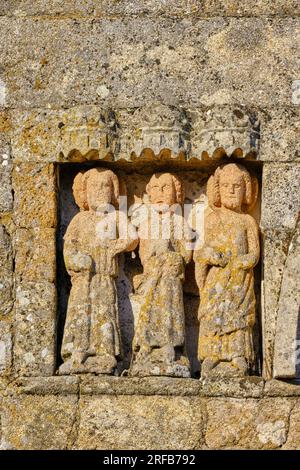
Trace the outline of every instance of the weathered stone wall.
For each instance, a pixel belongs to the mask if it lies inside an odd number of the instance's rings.
[[[83,378],[73,377],[34,378],[20,379],[8,388],[3,399],[2,426],[2,448],[9,449],[179,449],[299,449],[299,420],[300,406],[299,387],[272,380],[265,385],[262,379],[256,378],[236,380],[229,382],[207,382],[203,384],[196,380],[188,379],[153,378],[143,379],[112,377],[87,377]]]
[[[295,90],[295,81],[300,79],[300,4],[296,1],[153,0],[20,1],[0,0],[0,372],[1,427],[2,448],[24,449],[59,448],[252,448],[300,448],[300,387],[270,380],[274,375],[282,376],[281,367],[287,370],[282,354],[277,356],[277,367],[273,368],[275,335],[281,351],[289,348],[292,335],[296,339],[299,280],[299,265],[293,261],[299,257],[300,101]],[[232,138],[218,128],[240,128],[245,114],[260,125],[260,139],[253,137],[259,150],[250,163],[262,176],[261,232],[262,236],[261,314],[262,320],[263,379],[252,378],[237,384],[201,384],[198,380],[53,377],[57,367],[56,335],[57,323],[56,235],[58,215],[58,194],[57,164],[97,159],[114,160],[121,169],[129,159],[130,136],[139,139],[138,124],[144,112],[156,115],[155,106],[183,109],[189,120],[188,160],[185,168],[213,168],[216,162],[212,158],[215,148],[243,148],[245,156],[249,150],[249,135],[236,131]],[[206,128],[211,115],[220,117],[221,127],[214,122]],[[175,151],[170,166],[181,154]],[[93,138],[86,140],[86,127]]]

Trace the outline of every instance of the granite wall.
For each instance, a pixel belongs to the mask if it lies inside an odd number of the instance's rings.
[[[2,449],[74,448],[79,449],[156,449],[245,448],[249,449],[300,448],[300,388],[295,379],[300,375],[291,357],[295,341],[300,340],[299,323],[300,91],[300,6],[298,1],[146,0],[26,1],[0,0],[0,388]],[[58,361],[57,340],[58,323],[57,294],[58,283],[57,236],[59,217],[60,167],[66,164],[102,164],[129,173],[157,168],[210,172],[220,163],[232,160],[243,163],[260,177],[261,193],[260,229],[262,251],[258,311],[261,327],[261,376],[223,382],[201,382],[196,379],[97,377],[57,377],[56,373]],[[157,124],[164,132],[164,143],[157,141]]]

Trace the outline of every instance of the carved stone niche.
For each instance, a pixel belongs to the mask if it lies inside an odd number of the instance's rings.
[[[208,352],[207,341],[218,348],[208,334],[199,333],[198,315],[207,292],[201,285],[201,278],[210,263],[201,251],[205,248],[204,220],[211,214],[222,212],[222,204],[215,199],[219,175],[222,169],[211,163],[200,167],[185,164],[177,165],[168,160],[158,166],[153,164],[138,165],[103,162],[99,164],[64,164],[59,167],[59,218],[57,254],[58,292],[58,307],[57,364],[60,374],[88,373],[138,376],[163,375],[178,377],[200,377],[199,352],[199,339]],[[259,266],[252,270],[259,258],[258,252],[248,257],[240,258],[240,262],[251,263],[250,273],[237,295],[243,296],[246,290],[245,283],[251,284],[251,331],[246,331],[242,323],[239,327],[244,333],[226,338],[234,349],[251,337],[252,356],[246,355],[247,366],[239,356],[234,367],[222,367],[206,362],[206,373],[224,376],[260,374],[260,285]],[[104,245],[92,243],[95,232],[95,221],[101,211],[94,201],[103,193],[110,195],[104,201],[114,203],[117,195],[126,196],[129,210],[130,221],[137,229],[139,241],[135,242],[130,235],[121,246],[113,239]],[[259,168],[249,162],[250,173],[241,166],[223,160],[229,171],[224,180],[234,179],[233,185],[241,184],[242,215],[236,221],[228,208],[227,224],[232,219],[232,226],[250,233],[259,218],[258,182]],[[169,212],[159,206],[165,201],[169,204],[187,204],[186,222],[195,232],[184,231],[186,246],[173,238],[173,231],[181,216],[172,212],[170,234],[162,241],[158,230],[157,238],[149,241],[142,230],[145,221],[142,209],[151,203],[160,207],[153,217],[158,217],[160,225]],[[233,256],[235,242],[229,233],[230,227],[223,231],[221,227],[215,226],[215,238],[224,237],[228,257]],[[81,275],[78,266],[88,265],[95,258],[92,277]],[[241,275],[235,271],[245,269],[234,265],[232,275],[239,285]],[[245,250],[250,240],[238,241],[238,249]],[[78,257],[79,245],[84,246],[84,258]],[[113,348],[106,348],[107,337],[112,338]],[[78,341],[77,355],[73,354],[74,342]],[[197,231],[198,246],[191,244]],[[82,323],[87,311],[91,322]],[[165,191],[166,198],[163,202],[160,195]],[[96,307],[88,311],[92,302]],[[88,291],[92,293],[92,297],[85,296]],[[249,299],[244,300],[245,308]]]
[[[20,245],[33,249],[31,258],[19,248],[16,257],[16,287],[17,297],[13,363],[19,375],[45,375],[78,373],[146,375],[200,376],[199,356],[204,361],[204,355],[199,355],[199,339],[211,341],[210,334],[199,334],[198,314],[204,311],[199,290],[205,295],[204,271],[214,268],[209,257],[195,256],[201,248],[186,249],[169,237],[158,243],[150,243],[139,233],[138,247],[129,236],[122,244],[116,239],[94,244],[98,209],[94,203],[101,194],[118,210],[118,195],[128,196],[128,206],[135,204],[137,209],[129,215],[132,224],[138,219],[139,207],[156,200],[156,188],[168,187],[169,204],[190,204],[190,212],[187,221],[204,241],[204,228],[195,227],[196,214],[202,220],[223,210],[212,189],[219,185],[218,167],[223,164],[242,163],[253,175],[260,176],[260,166],[252,159],[257,158],[259,127],[254,115],[242,108],[216,107],[209,109],[187,110],[161,106],[139,109],[100,112],[96,106],[84,106],[62,111],[51,110],[20,121],[13,141],[17,161],[27,158],[34,161],[15,166],[14,177],[15,199],[15,222],[19,229]],[[252,295],[254,282],[256,300],[255,325],[249,335],[254,342],[255,360],[246,355],[247,368],[240,367],[239,373],[260,373],[260,285],[259,266],[249,275]],[[229,181],[239,179],[238,188],[246,191],[249,175],[230,167]],[[246,193],[241,196],[243,203],[239,209],[243,215],[259,219],[259,198],[253,208],[244,202]],[[226,375],[233,369],[223,370],[217,362],[230,362],[214,356],[207,372]],[[226,231],[215,225],[215,239],[223,232],[225,248],[233,242],[227,236],[236,225],[233,217],[228,218],[234,220]],[[161,348],[161,336],[169,336],[172,347]],[[174,211],[172,231],[181,220]],[[250,240],[242,236],[239,243],[243,249]],[[36,163],[41,157],[56,164]],[[168,211],[158,211],[159,217],[168,216]],[[257,187],[255,183],[250,193],[255,196]],[[57,267],[55,271],[55,244],[57,249]],[[58,169],[58,189],[56,185],[56,165]],[[248,231],[248,224],[242,225],[242,231]],[[56,319],[56,299],[58,304],[58,315]],[[72,356],[75,341],[76,356]],[[41,129],[46,138],[40,139]],[[228,336],[228,342],[237,340]]]
[[[145,108],[100,110],[97,106],[78,106],[67,110],[39,112],[26,112],[18,117],[13,142],[15,158],[21,162],[25,154],[28,161],[38,161],[82,162],[94,160],[115,161],[192,161],[196,163],[205,160],[217,160],[224,157],[232,157],[244,159],[259,159],[260,124],[256,114],[241,106],[220,106],[197,108],[176,108],[158,104]]]

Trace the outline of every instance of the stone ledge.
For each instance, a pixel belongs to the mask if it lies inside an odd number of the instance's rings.
[[[96,18],[116,18],[152,17],[163,16],[176,19],[181,18],[193,18],[219,16],[229,17],[260,16],[264,15],[277,16],[295,16],[300,14],[299,4],[292,0],[276,0],[276,2],[269,0],[262,0],[258,2],[254,0],[242,1],[236,1],[221,0],[217,1],[205,0],[174,0],[167,2],[162,2],[158,0],[120,0],[117,2],[113,0],[82,0],[58,2],[52,1],[37,0],[34,2],[27,0],[7,0],[4,6],[0,5],[0,16],[15,17],[44,17],[58,19],[69,17],[73,19]]]
[[[27,395],[69,395],[76,394],[92,396],[102,395],[139,396],[181,396],[239,398],[287,397],[300,396],[300,382],[293,383],[276,380],[265,381],[260,377],[250,376],[252,377],[216,380],[179,379],[166,377],[129,378],[123,377],[86,375],[86,376],[27,377],[19,378],[5,385],[3,380],[0,393],[4,395],[8,395],[17,393]]]
[[[213,397],[217,397],[248,398],[263,398],[264,381],[261,377],[251,376],[250,377],[215,380],[207,380],[201,381],[201,396]]]
[[[275,397],[277,397],[300,396],[300,381],[289,382],[277,380],[272,380],[268,381],[265,383],[264,392],[264,396]]]
[[[78,394],[79,390],[79,386],[80,378],[75,376],[61,377],[56,376],[52,377],[24,377],[16,379],[13,383],[12,381],[7,388],[7,394],[13,394],[17,390],[17,394],[32,395],[67,395]]]
[[[100,395],[104,394],[115,395],[143,395],[145,396],[154,395],[189,396],[199,396],[201,391],[201,384],[199,380],[191,379],[180,379],[165,377],[132,378],[103,376],[104,377],[89,376],[81,378],[80,391],[81,395]]]

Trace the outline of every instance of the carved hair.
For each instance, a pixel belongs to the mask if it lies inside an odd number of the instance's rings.
[[[118,178],[111,170],[103,168],[94,168],[87,171],[78,173],[75,178],[73,184],[73,191],[75,202],[79,206],[81,210],[88,210],[89,208],[87,198],[87,187],[88,181],[91,177],[95,176],[100,173],[106,173],[110,180],[113,188],[113,197],[112,204],[117,207],[119,199],[119,182]]]
[[[178,176],[171,173],[154,173],[150,179],[149,183],[147,184],[146,189],[147,194],[149,194],[151,190],[152,184],[155,178],[159,178],[161,176],[165,174],[167,174],[171,176],[173,185],[174,185],[176,196],[176,202],[181,205],[183,204],[185,195],[184,194],[184,185],[182,181]]]
[[[225,169],[234,171],[239,172],[244,182],[245,187],[245,191],[243,203],[249,210],[249,206],[253,206],[253,203],[255,203],[257,198],[258,188],[257,180],[254,178],[252,179],[250,174],[247,169],[240,165],[233,163],[229,163],[221,166],[217,168],[213,176],[211,176],[208,182],[207,189],[207,193],[209,201],[211,207],[221,207],[220,182],[220,177],[222,173]]]
[[[86,188],[83,182],[84,171],[80,171],[75,177],[73,182],[73,186],[72,186],[74,198],[77,205],[81,210],[88,210],[88,205],[87,201]]]

